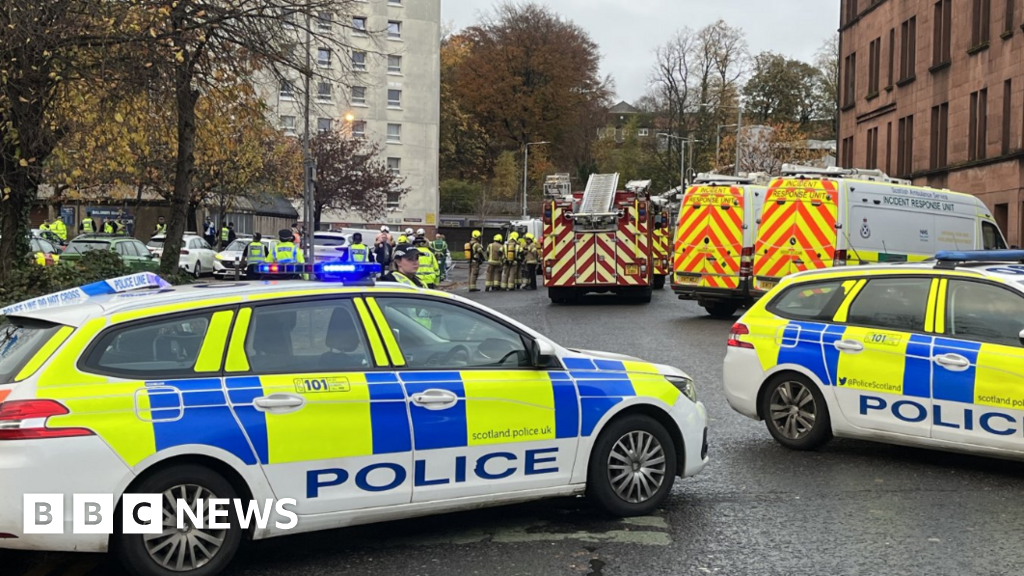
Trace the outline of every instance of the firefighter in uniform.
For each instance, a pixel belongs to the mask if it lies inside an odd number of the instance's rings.
[[[383,275],[380,281],[387,282],[395,282],[407,285],[421,288],[425,287],[419,277],[418,272],[420,264],[421,253],[417,248],[408,244],[399,243],[395,248],[393,255],[393,259],[396,269]]]
[[[257,231],[254,235],[252,240],[247,247],[243,255],[242,267],[247,270],[249,266],[261,264],[267,261],[270,255],[269,250],[261,241],[262,237]],[[247,274],[255,279],[260,279],[257,271]]]
[[[526,247],[524,253],[524,289],[537,290],[536,278],[537,274],[537,267],[539,263],[539,256],[538,247],[532,234],[528,233],[525,235]]]
[[[503,255],[502,234],[496,234],[493,238],[493,242],[488,246],[486,250],[488,267],[485,285],[486,291],[496,291],[500,289],[501,279],[503,268]]]
[[[526,275],[526,265],[525,261],[527,248],[527,241],[525,235],[519,238],[518,241],[520,250],[518,262],[519,264],[519,272],[516,279],[516,289],[525,289],[528,282]]]
[[[420,253],[419,268],[417,273],[422,284],[429,288],[435,288],[437,284],[439,273],[437,261],[432,251],[427,245],[425,236],[416,236],[414,242],[414,246]]]
[[[56,218],[50,228],[53,233],[63,242],[67,242],[67,229],[65,224],[62,218]]]
[[[439,282],[446,281],[448,254],[449,249],[443,234],[438,233],[430,245],[432,251],[439,266]]]
[[[363,243],[361,233],[354,233],[352,236],[352,243],[349,247],[348,252],[349,260],[358,263],[364,263],[372,261],[371,253],[368,247]]]
[[[474,230],[470,242],[466,243],[465,248],[465,255],[466,259],[469,263],[469,292],[475,292],[480,291],[477,287],[482,264],[486,261],[485,251],[480,239],[482,234],[480,230]]]
[[[512,232],[505,244],[503,256],[504,263],[500,285],[500,290],[509,291],[517,289],[519,278],[519,262],[521,254],[521,250],[518,240],[518,232]]]
[[[79,225],[80,232],[85,234],[94,233],[96,230],[96,225],[94,220],[92,217],[92,211],[87,211],[87,217],[82,220]]]

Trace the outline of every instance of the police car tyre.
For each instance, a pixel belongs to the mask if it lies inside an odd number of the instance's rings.
[[[714,318],[723,319],[732,318],[740,307],[736,304],[728,302],[715,302],[704,305],[704,307],[708,314]]]
[[[769,432],[781,445],[794,450],[813,450],[826,444],[833,437],[829,413],[823,396],[815,384],[802,375],[788,373],[779,375],[767,384],[762,394],[761,412]]]
[[[228,517],[231,527],[227,530],[214,530],[204,525],[204,530],[194,529],[182,534],[174,526],[166,527],[162,535],[128,535],[117,533],[113,545],[119,559],[129,572],[137,576],[212,576],[221,572],[231,562],[239,547],[242,537],[242,532],[232,507]],[[171,494],[175,498],[184,498],[191,502],[197,497],[207,501],[211,498],[234,499],[239,495],[226,479],[210,469],[197,465],[181,465],[150,475],[132,489],[133,493]],[[165,499],[165,513],[174,513]]]
[[[636,516],[649,514],[662,505],[670,494],[677,468],[677,452],[670,434],[656,419],[640,414],[633,414],[613,420],[598,437],[591,452],[588,474],[587,493],[607,512],[616,516]]]

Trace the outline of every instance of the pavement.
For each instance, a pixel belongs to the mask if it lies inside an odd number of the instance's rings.
[[[722,389],[721,368],[730,321],[712,320],[695,304],[678,301],[668,289],[656,293],[652,304],[624,304],[612,297],[594,296],[575,306],[551,306],[543,288],[535,292],[473,293],[472,298],[525,323],[566,346],[619,352],[683,368],[695,379],[699,397],[707,405],[711,420],[711,464],[698,477],[677,481],[667,505],[650,516],[625,520],[608,518],[590,507],[585,498],[572,498],[278,538],[245,545],[226,574],[233,576],[308,575],[415,576],[487,575],[786,575],[996,575],[1020,573],[1018,556],[1024,536],[1024,464],[850,440],[836,440],[817,452],[796,453],[775,444],[763,425],[736,414],[728,407]],[[123,573],[105,556],[0,552],[0,573],[12,576],[111,576]],[[467,295],[464,272],[456,269],[452,291]]]

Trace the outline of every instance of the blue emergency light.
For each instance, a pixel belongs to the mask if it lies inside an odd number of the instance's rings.
[[[987,250],[983,251],[945,251],[937,253],[936,258],[938,262],[937,267],[944,268],[949,268],[954,267],[959,263],[1005,263],[1012,262],[1024,264],[1024,250]]]
[[[256,271],[264,280],[292,277],[301,275],[309,278],[327,282],[336,282],[348,285],[373,285],[373,278],[382,272],[381,265],[374,263],[327,262],[314,264],[271,263],[255,265]]]

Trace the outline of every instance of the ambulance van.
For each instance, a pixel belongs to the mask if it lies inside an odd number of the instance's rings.
[[[695,300],[714,317],[731,317],[738,309],[751,304],[750,286],[756,225],[767,191],[767,177],[760,175],[745,177],[726,176],[715,174],[700,174],[684,196],[681,205],[675,238],[672,283],[673,292],[682,300]]]
[[[909,181],[891,178],[879,170],[820,168],[784,165],[781,176],[770,183],[758,225],[753,262],[754,281],[751,293],[756,299],[776,286],[783,277],[796,272],[839,266],[892,262],[925,261],[941,251],[992,250],[1006,248],[1005,240],[988,208],[975,196],[941,189],[913,186]]]

